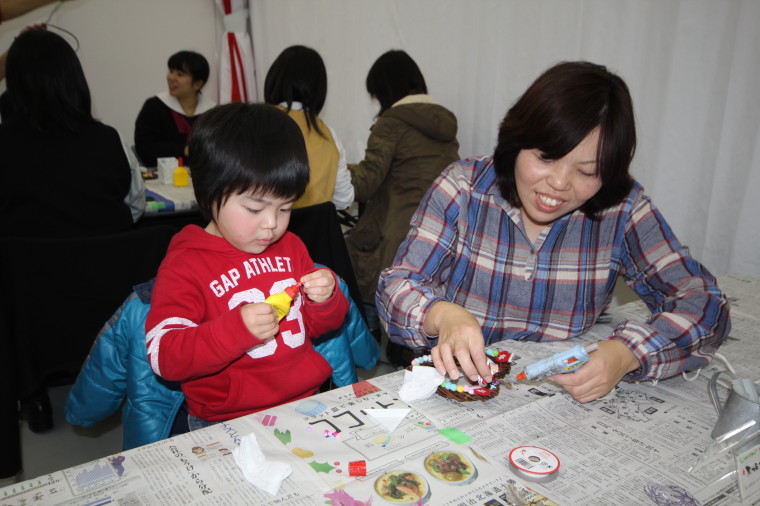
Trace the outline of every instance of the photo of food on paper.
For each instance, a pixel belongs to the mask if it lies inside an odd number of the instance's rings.
[[[430,498],[430,490],[427,481],[421,476],[415,473],[403,470],[396,470],[384,474],[375,481],[375,492],[383,499],[395,504],[413,504],[420,501],[424,503]]]
[[[451,484],[460,485],[470,483],[476,479],[477,475],[477,471],[474,465],[465,455],[455,452],[445,452],[435,452],[426,457],[424,464],[426,470],[435,479]]]

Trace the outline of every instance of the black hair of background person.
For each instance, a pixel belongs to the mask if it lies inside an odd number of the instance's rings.
[[[208,80],[210,70],[208,62],[204,56],[193,51],[183,50],[171,55],[168,61],[167,65],[170,70],[175,70],[191,74],[193,82],[201,81],[205,84]]]
[[[60,35],[44,30],[29,30],[19,35],[9,49],[6,65],[7,101],[6,107],[10,118],[3,116],[4,120],[15,119],[25,122],[33,129],[41,132],[61,128],[70,131],[76,131],[84,124],[94,122],[91,112],[91,94],[81,64],[72,47]]]
[[[415,61],[404,50],[389,50],[378,58],[373,64],[368,73],[366,80],[366,87],[369,94],[380,103],[379,115],[391,108],[394,103],[408,95],[428,93],[424,77]]]
[[[319,129],[318,116],[325,103],[327,91],[327,74],[323,59],[316,50],[302,45],[295,45],[287,48],[281,52],[270,67],[265,80],[264,97],[266,103],[276,105],[283,103],[287,104],[286,110],[290,112],[293,102],[300,102],[305,113],[308,126],[325,138],[325,134]]]

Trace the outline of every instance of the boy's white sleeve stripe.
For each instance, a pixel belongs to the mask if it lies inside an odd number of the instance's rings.
[[[149,361],[152,369],[157,375],[161,376],[159,365],[159,351],[161,339],[167,332],[188,328],[197,327],[197,324],[185,318],[175,317],[171,317],[162,321],[146,334],[146,342]]]

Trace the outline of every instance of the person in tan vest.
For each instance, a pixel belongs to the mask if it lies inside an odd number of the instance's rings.
[[[333,129],[326,125],[318,116],[324,105],[327,91],[327,75],[323,60],[316,50],[300,45],[294,45],[283,50],[270,67],[265,80],[265,101],[270,104],[280,106],[297,123],[303,134],[307,150],[310,169],[310,180],[305,193],[295,204],[294,209],[332,201],[338,210],[347,209],[354,201],[354,191],[347,168],[345,152]]]

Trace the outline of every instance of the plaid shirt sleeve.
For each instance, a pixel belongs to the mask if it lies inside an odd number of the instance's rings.
[[[622,274],[628,286],[638,294],[653,314],[646,322],[624,321],[617,326],[611,338],[619,340],[628,346],[640,361],[642,368],[626,376],[627,380],[662,379],[707,365],[718,348],[730,331],[729,309],[727,299],[718,287],[715,278],[699,263],[690,256],[686,247],[680,244],[658,210],[647,197],[641,196],[635,202],[626,225],[622,258],[623,270]]]
[[[412,219],[410,232],[399,248],[392,266],[381,273],[377,293],[377,305],[380,318],[386,325],[390,339],[413,348],[427,348],[435,344],[435,336],[426,336],[422,329],[426,313],[435,302],[446,300],[446,288],[441,280],[449,279],[458,234],[456,226],[460,205],[457,201],[458,189],[455,173],[447,169],[437,179],[426,194]]]

